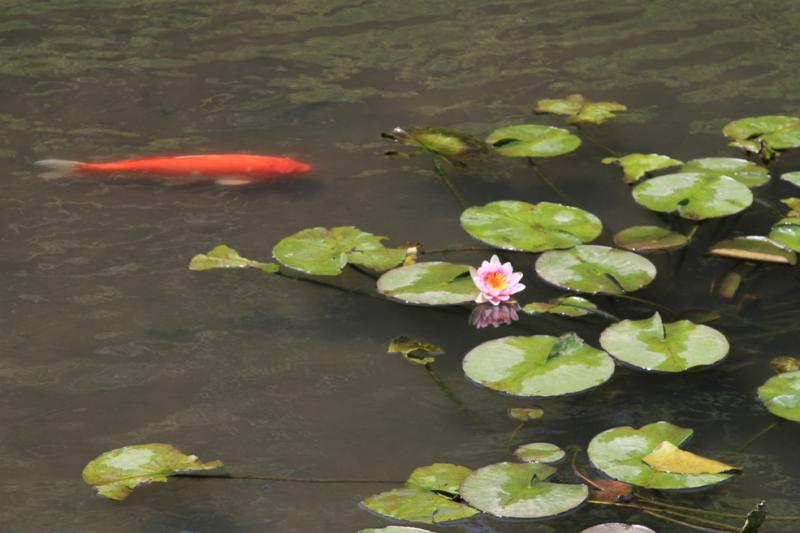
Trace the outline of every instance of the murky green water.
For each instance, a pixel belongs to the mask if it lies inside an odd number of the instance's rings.
[[[696,430],[693,450],[746,468],[740,477],[706,492],[672,496],[674,502],[745,512],[764,497],[775,514],[799,514],[798,424],[783,423],[740,453],[742,442],[775,419],[755,400],[755,390],[770,374],[769,359],[797,352],[797,329],[767,335],[756,326],[772,317],[799,318],[797,269],[761,266],[742,289],[761,298],[742,310],[707,291],[734,263],[702,256],[719,224],[711,221],[674,274],[636,294],[677,308],[715,307],[727,315],[715,325],[733,340],[727,362],[704,372],[654,377],[622,368],[606,386],[582,395],[538,402],[514,400],[466,382],[459,366],[463,354],[482,341],[521,330],[475,331],[462,314],[400,305],[249,272],[188,272],[191,256],[224,242],[251,258],[267,258],[276,241],[305,227],[351,225],[391,237],[393,244],[420,240],[429,248],[472,244],[457,222],[459,212],[424,160],[392,161],[380,156],[387,145],[377,134],[398,125],[435,124],[484,135],[498,126],[526,120],[535,100],[573,93],[625,102],[632,111],[592,132],[605,143],[625,151],[659,152],[682,158],[735,154],[718,131],[727,121],[747,115],[800,113],[798,62],[800,8],[792,2],[706,0],[679,7],[671,1],[375,1],[205,2],[49,0],[24,2],[0,1],[0,204],[2,209],[0,407],[1,531],[153,533],[346,532],[389,523],[358,508],[358,501],[393,485],[179,479],[139,490],[123,504],[95,498],[79,476],[85,463],[105,450],[133,443],[166,441],[206,459],[222,459],[233,474],[320,478],[404,479],[415,466],[446,461],[476,467],[511,458],[504,446],[515,423],[504,415],[507,407],[540,405],[547,415],[521,431],[517,443],[540,440],[585,446],[594,434],[613,426],[667,420]],[[55,158],[100,161],[127,157],[231,151],[288,155],[316,166],[308,177],[244,189],[46,182],[36,177],[33,160]],[[582,206],[594,212],[613,230],[660,219],[632,202],[615,169],[598,163],[604,153],[586,143],[576,153],[544,162],[543,169]],[[452,175],[463,195],[474,204],[500,199],[559,201],[521,163],[505,161],[479,164]],[[610,519],[639,521],[663,533],[684,530],[641,514],[587,507],[565,518],[544,522],[503,521],[482,515],[461,523],[430,527],[439,532],[571,532]],[[470,412],[465,413],[419,368],[385,352],[388,340],[400,333],[426,338],[448,349],[436,370]],[[528,321],[537,333],[558,334],[573,329],[594,345],[604,325],[547,318]],[[737,233],[765,233],[776,216],[756,206],[734,222]],[[558,294],[533,276],[531,259],[514,261],[526,274],[525,302]],[[800,168],[800,154],[790,152],[771,167],[774,176]],[[771,201],[793,194],[788,184],[775,180],[759,193]],[[641,318],[647,309],[600,298],[614,313]],[[797,531],[798,525],[769,523],[764,532]],[[356,286],[369,283],[348,272],[345,282]],[[556,117],[539,117],[535,122],[559,125]],[[654,258],[662,273],[671,270],[663,258]],[[476,263],[485,257],[466,254],[459,259]]]

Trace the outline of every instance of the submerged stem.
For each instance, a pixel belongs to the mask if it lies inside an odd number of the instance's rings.
[[[243,480],[251,480],[270,481],[300,483],[328,484],[345,483],[387,484],[401,484],[405,482],[401,480],[384,480],[362,479],[346,479],[324,478],[306,478],[275,476],[244,475],[224,474],[178,473],[173,475],[173,477],[181,477],[201,479],[220,479]]]
[[[528,157],[527,160],[529,164],[540,181],[559,197],[563,201],[569,204],[574,204],[575,202],[552,182],[536,163],[532,157]]]
[[[461,211],[465,210],[467,206],[465,201],[461,195],[457,190],[447,174],[439,162],[436,155],[432,154],[431,155],[434,171],[439,177],[458,205]]]
[[[512,451],[513,446],[513,442],[516,436],[523,427],[525,426],[526,422],[525,420],[520,420],[510,435],[507,442],[507,450]]]
[[[777,421],[772,423],[756,433],[746,440],[741,446],[738,451],[743,451],[747,448],[754,442],[776,427],[781,423],[781,419]]]
[[[610,148],[602,143],[589,133],[587,129],[581,124],[577,122],[576,127],[577,129],[587,141],[606,152],[614,157],[620,157],[623,155],[621,153]]]
[[[694,529],[711,533],[721,533],[727,531],[738,532],[739,528],[731,525],[691,515],[676,511],[655,507],[650,507],[633,503],[607,502],[596,500],[588,500],[589,504],[604,505],[636,509],[656,517]],[[708,528],[680,520],[667,515],[679,516],[684,519],[715,526],[725,529],[714,529]]]
[[[667,312],[674,316],[678,314],[675,310],[665,305],[656,302],[626,294],[611,294],[610,296],[627,300],[632,301],[643,304],[655,309],[659,309]]]
[[[467,404],[463,401],[455,394],[452,391],[435,371],[430,363],[426,363],[424,367],[430,377],[443,393],[467,416],[471,419],[477,420],[476,416],[470,409]]]

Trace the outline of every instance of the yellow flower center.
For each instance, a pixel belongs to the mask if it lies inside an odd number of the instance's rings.
[[[499,271],[494,271],[496,272],[491,272],[485,276],[484,281],[486,285],[490,288],[495,291],[501,290],[507,287],[508,283],[508,280],[504,273]]]

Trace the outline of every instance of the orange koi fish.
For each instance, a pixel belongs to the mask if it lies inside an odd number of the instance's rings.
[[[231,186],[245,185],[293,175],[305,174],[311,170],[312,166],[288,158],[240,154],[210,154],[121,160],[103,163],[91,163],[51,159],[38,161],[33,164],[48,168],[50,171],[40,176],[50,180],[87,177],[99,174],[112,175],[131,179],[135,176],[175,183],[195,183],[212,181],[220,185]]]

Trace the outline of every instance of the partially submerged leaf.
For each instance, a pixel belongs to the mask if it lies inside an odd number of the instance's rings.
[[[701,220],[735,214],[750,206],[753,200],[753,195],[749,188],[730,177],[696,172],[682,172],[680,173],[663,175],[646,181],[635,186],[633,190],[633,196],[636,202],[656,212],[677,212],[681,217],[692,220]]]
[[[789,208],[787,215],[789,217],[795,217],[800,216],[800,198],[794,197],[790,197],[788,198],[784,198],[780,200],[783,203]]]
[[[776,152],[800,146],[800,118],[785,116],[774,116],[766,116],[748,117],[730,122],[722,130],[723,134],[732,141],[729,145],[741,148],[750,152],[760,154],[763,160],[768,160],[776,156]]]
[[[641,252],[645,252],[657,250],[674,250],[685,246],[688,242],[688,238],[684,235],[663,227],[647,225],[641,226],[633,226],[617,232],[613,237],[614,243],[618,247],[633,251]]]
[[[420,148],[424,151],[436,153],[446,157],[463,158],[481,158],[489,155],[489,150],[485,144],[471,135],[451,129],[428,127],[419,127],[401,128],[393,128],[391,133],[381,134],[386,138],[408,145]]]
[[[776,416],[790,420],[800,422],[800,371],[793,371],[779,374],[768,379],[758,390],[758,397],[769,411]]]
[[[743,277],[738,272],[732,271],[726,274],[720,283],[719,288],[719,294],[722,298],[733,299],[740,286]]]
[[[508,408],[508,415],[512,418],[521,422],[525,422],[541,418],[544,414],[544,410],[540,408]]]
[[[771,368],[777,373],[783,373],[800,371],[800,358],[789,356],[779,356],[772,359],[770,363]]]
[[[615,102],[594,102],[586,98],[579,94],[573,94],[561,99],[543,99],[538,101],[536,106],[535,111],[539,113],[550,113],[567,116],[570,123],[589,123],[600,124],[610,119],[615,117],[615,112],[624,111],[628,109],[625,105]]]
[[[153,443],[127,446],[105,452],[88,463],[83,471],[83,479],[88,485],[93,485],[100,495],[116,500],[124,500],[132,490],[141,485],[156,482],[166,482],[168,477],[177,474],[208,470],[222,467],[223,463],[218,460],[205,463],[199,461],[197,456],[184,454],[169,444]]]
[[[781,175],[780,179],[781,179],[790,183],[793,185],[800,187],[800,171],[795,171],[793,172],[785,173]]]
[[[552,157],[572,152],[580,146],[582,140],[565,129],[544,125],[526,124],[502,127],[492,132],[485,140],[490,145],[501,155],[508,157]]]
[[[769,171],[764,167],[748,160],[736,158],[718,157],[696,159],[686,162],[680,170],[680,172],[699,172],[704,174],[730,177],[750,188],[757,187],[766,184],[770,179]]]
[[[598,308],[594,303],[580,296],[567,295],[554,298],[546,302],[531,302],[523,307],[522,311],[529,314],[539,314],[546,313],[572,317],[579,317],[588,315],[594,313]]]
[[[658,154],[650,154],[634,153],[619,157],[607,157],[601,160],[603,164],[617,164],[622,167],[624,176],[625,183],[630,184],[635,183],[652,171],[681,165],[682,161]]]
[[[545,442],[535,442],[526,444],[520,446],[514,451],[514,455],[520,460],[524,462],[553,464],[562,461],[567,453],[558,446],[554,444]]]
[[[768,238],[796,252],[800,252],[800,217],[788,217],[780,220],[773,225]]]
[[[400,353],[410,361],[419,364],[428,364],[433,362],[436,356],[441,355],[445,353],[443,349],[436,345],[422,340],[410,338],[406,336],[399,336],[391,340],[387,349],[388,353]]]
[[[396,268],[385,273],[377,280],[377,290],[385,296],[399,300],[405,303],[425,305],[445,305],[458,304],[473,301],[480,293],[469,274],[469,266],[444,262],[419,262],[412,265]]]
[[[202,271],[220,268],[256,268],[268,273],[274,273],[279,270],[279,266],[274,263],[266,263],[248,259],[240,256],[237,251],[225,245],[218,245],[206,254],[199,254],[194,256],[190,261],[189,269],[195,271]]]
[[[643,461],[656,471],[684,474],[714,474],[737,471],[739,468],[680,449],[669,441],[663,441],[658,447],[648,454],[642,457]]]
[[[794,265],[797,261],[796,254],[781,244],[767,237],[761,236],[743,236],[721,241],[713,245],[707,252],[711,255],[746,260],[789,264]]]

